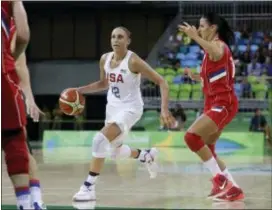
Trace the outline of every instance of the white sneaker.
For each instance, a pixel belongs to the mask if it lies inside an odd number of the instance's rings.
[[[23,195],[18,198],[17,199],[17,209],[20,210],[34,210],[34,208],[31,203],[31,195],[29,194],[27,195]]]
[[[25,207],[24,207],[21,205],[17,205],[17,210],[35,210],[33,206],[32,205]]]
[[[157,160],[158,150],[155,148],[151,148],[150,150],[146,150],[142,160],[140,161],[143,162],[144,162],[147,168],[149,173],[150,173],[150,177],[151,179],[156,178],[158,170],[158,166],[156,160]]]
[[[96,200],[95,190],[95,186],[93,185],[89,186],[91,187],[85,187],[87,186],[83,185],[79,188],[81,189],[73,196],[73,201],[92,201]]]
[[[17,210],[35,210],[33,206],[25,207],[24,207],[21,205],[18,206],[17,204]]]

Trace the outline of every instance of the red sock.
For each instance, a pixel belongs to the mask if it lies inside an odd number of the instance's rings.
[[[40,187],[40,181],[36,179],[30,179],[29,186],[32,187]]]
[[[16,187],[15,190],[16,197],[20,197],[21,196],[30,194],[30,190],[28,186],[24,186],[26,187]]]

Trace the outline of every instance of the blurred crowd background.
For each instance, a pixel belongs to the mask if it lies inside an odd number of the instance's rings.
[[[37,103],[46,114],[38,125],[29,120],[28,127],[29,138],[34,141],[42,140],[43,130],[97,130],[104,124],[106,96],[105,92],[98,94],[86,96],[86,108],[82,116],[74,117],[65,116],[60,111],[58,105],[58,97],[62,90],[68,87],[73,87],[90,83],[99,79],[98,61],[101,55],[110,50],[110,33],[113,28],[121,25],[127,27],[132,33],[132,41],[130,49],[146,60],[154,69],[168,81],[170,87],[171,109],[177,121],[172,130],[185,130],[202,111],[203,101],[200,84],[192,80],[184,73],[187,67],[194,72],[200,72],[200,66],[204,51],[191,39],[177,30],[177,25],[184,21],[197,26],[199,19],[203,13],[210,11],[217,12],[227,19],[235,32],[235,42],[230,46],[233,53],[236,69],[236,77],[235,90],[240,102],[240,109],[234,121],[228,126],[227,130],[264,132],[265,138],[270,139],[271,120],[272,52],[272,6],[270,1],[257,1],[199,2],[195,1],[185,2],[176,2],[166,1],[156,2],[129,1],[121,2],[25,2],[29,18],[31,33],[31,41],[27,51],[28,63],[31,74],[32,85]],[[142,84],[142,91],[145,103],[145,111],[142,118],[133,129],[138,130],[165,130],[159,121],[160,97],[158,87],[150,82],[143,79]]]

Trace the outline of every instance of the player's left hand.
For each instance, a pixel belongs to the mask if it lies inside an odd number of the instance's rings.
[[[169,128],[173,127],[174,123],[175,125],[175,120],[171,113],[170,114],[169,110],[162,110],[161,113],[161,120],[166,127]]]
[[[27,114],[29,114],[31,118],[32,118],[34,122],[39,122],[39,119],[41,115],[45,115],[39,108],[36,104],[34,100],[30,99],[26,99]]]
[[[188,22],[183,22],[183,24],[182,25],[178,25],[179,30],[183,32],[192,39],[196,38],[198,36],[198,32],[195,26],[192,26],[187,23]]]

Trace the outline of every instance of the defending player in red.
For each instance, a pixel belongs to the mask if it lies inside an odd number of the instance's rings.
[[[19,89],[16,84],[18,79],[15,72],[15,61],[11,53],[10,39],[11,19],[12,15],[14,15],[16,27],[18,24],[19,29],[17,41],[19,44],[17,49],[15,50],[17,55],[22,53],[21,49],[24,49],[28,43],[29,35],[28,25],[21,21],[26,19],[24,8],[21,2],[6,2],[1,2],[2,21],[1,19],[2,37],[2,44],[1,48],[2,62],[1,70],[2,106],[2,128],[2,148],[5,153],[5,159],[7,166],[7,170],[14,187],[16,195],[18,209],[30,209],[31,203],[29,184],[29,160],[24,131],[24,127],[26,123],[26,115],[24,111],[24,103]],[[25,26],[26,30],[19,28]]]
[[[33,180],[33,175],[36,175],[35,166],[35,161],[28,151],[26,144],[26,135],[25,131],[26,119],[25,107],[20,87],[22,87],[26,97],[28,100],[27,107],[31,109],[30,114],[34,120],[38,119],[40,113],[34,101],[28,78],[28,70],[24,68],[26,67],[25,61],[24,52],[29,40],[29,30],[27,20],[27,16],[22,2],[2,2],[1,6],[2,18],[1,27],[2,25],[2,64],[1,68],[2,94],[2,147],[5,153],[5,158],[9,175],[14,186],[17,199],[17,205],[18,209],[42,209],[40,201],[38,204],[37,200],[41,200],[40,194],[37,189],[37,180]],[[30,174],[31,180],[28,179]],[[15,31],[17,32],[15,36]]]
[[[18,85],[22,90],[24,95],[26,107],[27,114],[32,118],[34,122],[38,122],[40,115],[45,115],[40,110],[36,104],[34,98],[33,93],[31,88],[29,72],[26,61],[26,56],[24,51],[18,58],[15,63],[16,74],[18,75],[19,81]],[[27,142],[29,153],[29,173],[30,179],[29,183],[31,198],[31,202],[35,210],[46,209],[46,207],[42,199],[42,195],[39,178],[38,177],[38,169],[36,161],[32,155],[32,150],[30,145],[28,141]],[[11,41],[11,52],[13,53],[16,47],[15,43],[16,41],[16,34],[17,34],[15,25],[13,25],[10,31],[11,31],[10,35]],[[26,131],[24,135],[27,135]]]
[[[199,30],[185,22],[181,25],[179,25],[179,29],[185,33],[202,47],[205,52],[200,75],[196,75],[188,72],[189,76],[194,80],[201,81],[205,98],[204,107],[204,112],[190,127],[187,131],[184,138],[189,148],[201,158],[205,165],[211,172],[213,176],[213,188],[208,198],[220,201],[229,201],[242,200],[245,196],[227,169],[225,164],[222,160],[218,158],[215,152],[215,144],[223,129],[235,116],[238,110],[238,102],[234,90],[234,86],[235,68],[231,51],[229,47],[230,43],[234,40],[234,35],[226,20],[220,16],[214,13],[209,13],[200,18]]]

